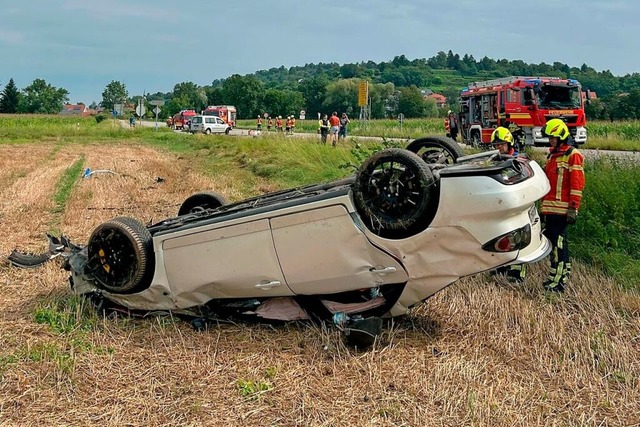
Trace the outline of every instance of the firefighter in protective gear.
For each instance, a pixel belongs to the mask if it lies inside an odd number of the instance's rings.
[[[578,150],[570,144],[570,133],[566,124],[561,119],[551,119],[545,125],[542,130],[543,135],[549,138],[550,148],[545,167],[545,171],[551,187],[549,193],[543,197],[540,210],[545,226],[544,234],[552,242],[552,251],[550,257],[550,273],[543,285],[546,290],[560,292],[565,291],[571,272],[571,264],[567,244],[566,225],[575,223],[581,203],[583,189],[585,185],[584,165],[584,157]]]
[[[501,126],[494,130],[491,136],[491,144],[503,155],[517,157],[518,153],[514,148],[514,138],[510,131],[506,128]],[[526,276],[526,264],[516,264],[507,266],[500,267],[490,273],[495,274],[503,275],[511,282],[522,283]]]
[[[501,154],[515,157],[518,156],[518,152],[514,149],[514,140],[513,136],[510,131],[506,128],[501,126],[494,130],[491,136],[491,143]]]
[[[456,117],[452,110],[448,110],[447,115],[444,120],[444,126],[447,133],[447,136],[451,137],[455,141],[457,141],[458,127],[458,122]]]

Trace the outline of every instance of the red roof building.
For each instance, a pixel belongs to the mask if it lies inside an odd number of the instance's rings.
[[[425,101],[427,99],[434,99],[437,107],[441,108],[447,105],[447,99],[444,95],[436,93],[432,93],[424,97]]]

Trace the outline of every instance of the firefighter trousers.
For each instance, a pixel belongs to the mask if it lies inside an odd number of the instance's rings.
[[[569,277],[571,273],[571,264],[569,258],[569,254],[566,235],[567,225],[566,216],[562,215],[545,215],[545,225],[544,234],[550,241],[552,245],[552,250],[550,256],[550,266],[549,275],[543,285],[546,290],[555,291],[563,291],[568,283]]]

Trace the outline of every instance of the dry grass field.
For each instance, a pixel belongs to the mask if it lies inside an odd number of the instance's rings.
[[[0,146],[0,425],[204,426],[640,426],[640,297],[620,291],[609,278],[578,264],[570,290],[560,297],[543,294],[540,285],[545,265],[534,265],[525,285],[516,287],[484,275],[458,282],[418,307],[409,315],[386,324],[381,340],[365,352],[345,347],[337,330],[303,322],[278,325],[224,323],[197,333],[188,322],[163,314],[135,320],[121,316],[103,318],[70,292],[66,273],[55,260],[35,271],[10,267],[5,258],[15,247],[36,252],[45,250],[45,232],[59,229],[77,243],[84,244],[95,226],[118,215],[133,216],[146,222],[174,215],[181,201],[196,190],[216,190],[232,201],[265,190],[269,183],[247,180],[232,170],[202,172],[195,157],[172,154],[135,144],[67,145],[51,143]],[[77,181],[65,206],[56,206],[55,197],[59,180],[79,159],[85,167],[114,170],[118,175],[99,174]]]

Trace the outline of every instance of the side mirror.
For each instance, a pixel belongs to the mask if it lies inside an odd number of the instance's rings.
[[[533,89],[529,88],[528,88],[523,92],[524,98],[524,104],[527,105],[533,105],[534,103],[535,95]]]
[[[589,89],[586,89],[586,95],[585,104],[589,105],[591,102],[591,94]]]

